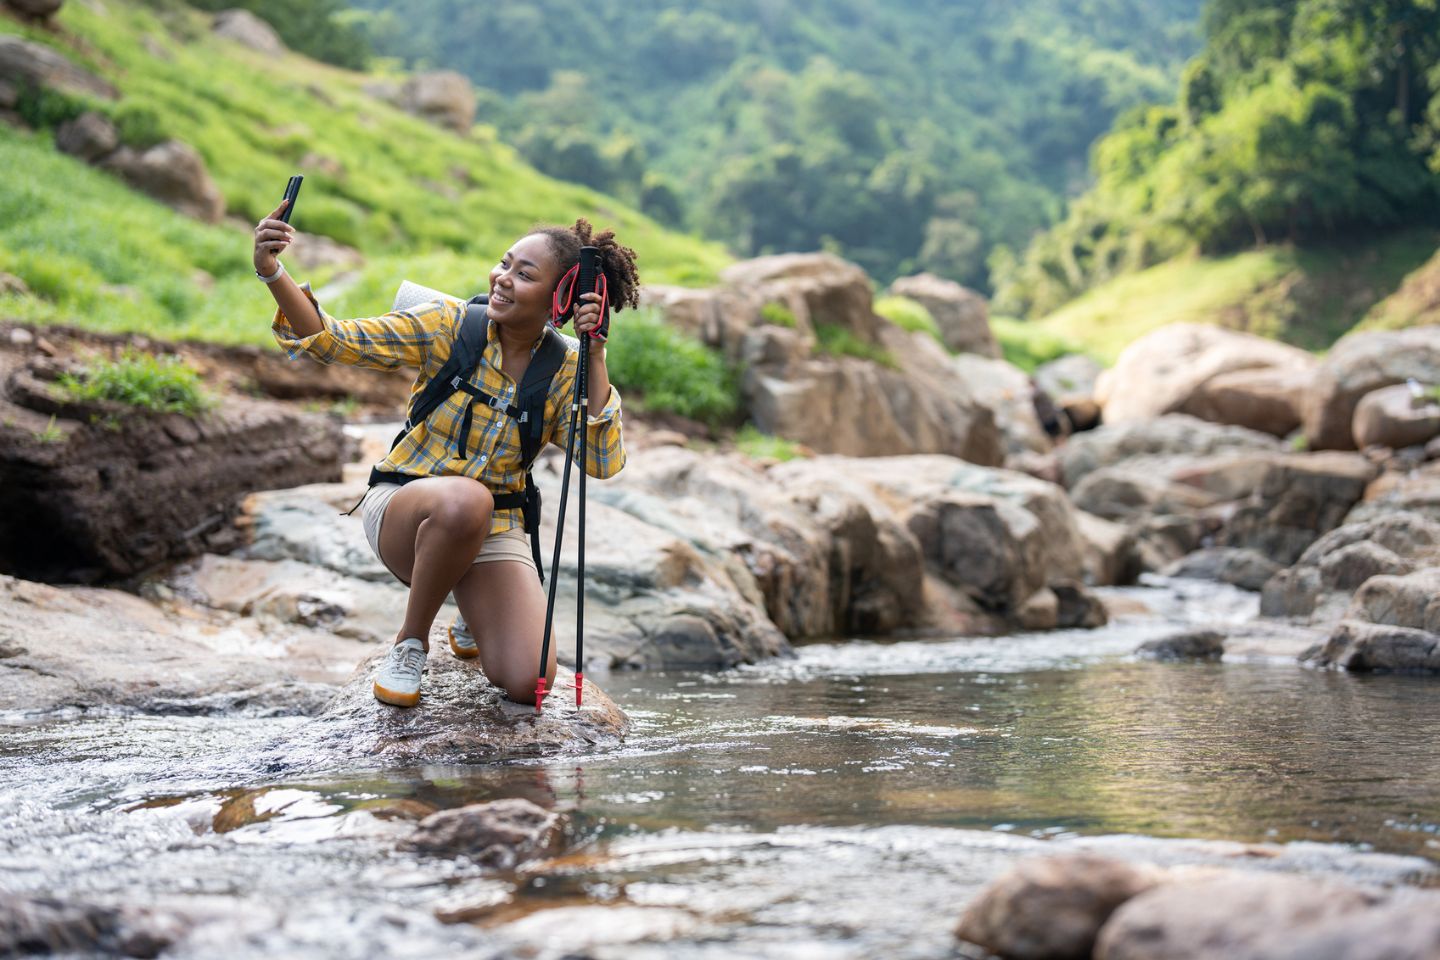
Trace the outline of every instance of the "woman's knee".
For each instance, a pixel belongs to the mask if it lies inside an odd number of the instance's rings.
[[[481,535],[488,531],[494,508],[493,494],[480,482],[458,479],[457,483],[448,483],[438,492],[437,501],[429,512],[429,518],[451,534],[468,536]]]

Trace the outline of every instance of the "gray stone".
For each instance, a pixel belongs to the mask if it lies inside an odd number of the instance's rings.
[[[1415,399],[1406,385],[1399,384],[1374,390],[1362,397],[1356,406],[1352,424],[1352,434],[1355,444],[1361,448],[1379,446],[1395,449],[1424,444],[1440,434],[1440,403],[1431,398]]]
[[[1440,636],[1430,631],[1402,626],[1380,625],[1352,619],[1342,621],[1335,627],[1325,645],[1310,660],[1320,666],[1331,666],[1354,672],[1388,672],[1429,674],[1440,673]]]
[[[1332,921],[1321,921],[1311,928],[1290,938],[1270,955],[1270,960],[1433,960],[1440,955],[1440,897],[1429,894],[1385,904],[1358,915],[1346,915]]]
[[[1112,521],[1142,520],[1155,515],[1189,515],[1214,504],[1217,498],[1191,486],[1173,483],[1160,476],[1123,465],[1101,468],[1086,475],[1071,491],[1072,501],[1082,510]]]
[[[1281,569],[1279,565],[1252,550],[1232,548],[1208,548],[1185,556],[1162,571],[1164,576],[1211,580],[1228,583],[1246,590],[1261,591],[1269,580]]]
[[[1377,467],[1357,454],[1323,453],[1280,457],[1271,466],[1262,484],[1237,511],[1224,530],[1220,545],[1251,548],[1284,565],[1292,564],[1322,535],[1338,526],[1364,493],[1367,485],[1378,473]]]
[[[0,35],[0,81],[18,91],[27,87],[51,89],[70,94],[113,100],[119,96],[117,90],[107,82],[77,66],[61,54],[51,48],[10,35]]]
[[[1036,384],[1063,407],[1073,398],[1090,398],[1093,394],[1096,382],[1104,368],[1091,357],[1081,354],[1068,354],[1039,366],[1034,373]]]
[[[983,296],[956,283],[927,273],[897,279],[891,286],[890,293],[917,301],[925,306],[939,327],[944,345],[953,352],[977,354],[984,357],[999,358],[1002,353],[989,326],[988,305]]]
[[[233,41],[263,54],[277,56],[286,52],[286,47],[273,27],[267,22],[250,11],[240,8],[221,11],[215,15],[213,30],[216,35]]]
[[[398,93],[399,104],[404,110],[462,135],[468,134],[474,123],[476,101],[473,86],[464,75],[452,70],[440,70],[417,74],[405,81]]]
[[[1200,629],[1186,631],[1143,643],[1136,651],[1137,656],[1147,659],[1164,660],[1219,660],[1224,653],[1224,637],[1217,631]]]
[[[123,146],[103,159],[101,167],[118,176],[134,187],[181,213],[208,223],[218,223],[225,212],[225,200],[205,165],[203,158],[193,147],[175,140],[168,140],[141,151]]]
[[[55,144],[60,151],[77,157],[89,163],[94,163],[113,152],[119,145],[118,132],[109,119],[94,111],[87,111],[76,118],[63,123],[56,129]]]
[[[1243,453],[1279,453],[1280,442],[1270,435],[1240,427],[1213,424],[1184,414],[1170,414],[1156,419],[1104,426],[1070,438],[1060,451],[1066,486],[1073,488],[1088,474],[1103,467],[1114,466],[1136,458],[1169,458],[1171,462],[1166,475],[1176,469],[1194,465],[1196,459],[1224,454],[1233,456]]]

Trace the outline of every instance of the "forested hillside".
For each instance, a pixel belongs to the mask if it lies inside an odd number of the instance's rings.
[[[1435,247],[1425,228],[1440,227],[1440,5],[1431,0],[1212,0],[1205,9],[1205,50],[1187,65],[1174,103],[1133,110],[1095,147],[1095,187],[1073,204],[1065,221],[1035,240],[1019,263],[997,264],[1000,309],[1034,316],[1048,313],[1099,283],[1190,250],[1217,255],[1282,241],[1319,249],[1366,247],[1407,228],[1418,238],[1409,257],[1423,259]],[[1352,307],[1351,323],[1368,305]]]
[[[1199,47],[1195,24],[1202,0],[1023,0],[1007,3],[912,0],[881,4],[863,0],[702,0],[681,6],[652,0],[541,0],[520,6],[457,0],[356,0],[370,11],[365,26],[378,52],[402,58],[408,66],[459,69],[483,88],[479,116],[542,171],[632,200],[653,216],[725,241],[739,254],[831,248],[861,263],[881,279],[921,268],[984,286],[987,257],[998,244],[1019,248],[1062,214],[1063,198],[1085,187],[1089,146],[1125,108],[1172,98],[1182,62]]]

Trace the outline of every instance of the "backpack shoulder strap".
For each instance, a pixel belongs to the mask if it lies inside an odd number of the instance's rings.
[[[530,413],[521,434],[522,463],[527,472],[540,450],[546,401],[554,377],[566,358],[566,348],[562,337],[552,329],[547,329],[546,336],[532,358],[516,394],[515,406]]]
[[[422,421],[460,387],[455,378],[465,380],[478,364],[485,348],[488,335],[488,314],[486,310],[486,297],[476,297],[467,303],[450,355],[412,404],[408,416],[406,427],[411,428]]]

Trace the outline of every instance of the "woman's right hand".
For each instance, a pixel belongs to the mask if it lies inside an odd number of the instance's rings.
[[[282,200],[281,204],[270,214],[261,219],[254,230],[254,240],[253,263],[257,272],[268,277],[276,272],[278,268],[277,256],[293,242],[295,229],[279,218],[289,200]]]

